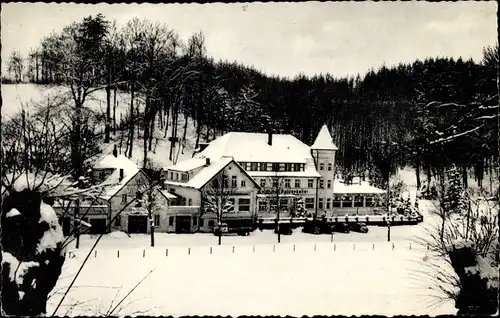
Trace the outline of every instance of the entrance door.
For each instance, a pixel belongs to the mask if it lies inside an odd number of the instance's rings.
[[[190,233],[191,231],[191,216],[176,216],[175,231],[177,233]]]
[[[128,218],[128,233],[147,233],[147,223],[148,221],[147,216],[137,215],[129,215]]]
[[[90,222],[91,227],[90,230],[90,234],[99,234],[106,233],[107,231],[107,224],[106,219],[92,218],[91,218],[89,224]]]

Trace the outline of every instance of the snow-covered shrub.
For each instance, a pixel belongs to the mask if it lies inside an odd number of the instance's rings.
[[[41,193],[18,184],[3,198],[1,219],[2,237],[2,295],[1,299],[3,311],[8,315],[27,316],[45,314],[47,298],[60,276],[65,257],[63,247],[64,236],[56,214],[52,207],[44,202]]]

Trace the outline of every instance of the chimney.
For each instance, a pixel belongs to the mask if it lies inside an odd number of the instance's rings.
[[[114,148],[112,153],[114,157],[117,157],[118,153],[116,144],[115,146],[114,144]]]
[[[268,135],[268,145],[272,146],[272,138],[273,140],[272,132],[269,132]]]
[[[120,169],[119,172],[119,182],[121,182],[123,180],[124,176],[124,169]]]
[[[210,164],[210,158],[206,158],[206,161],[205,166],[209,166]]]

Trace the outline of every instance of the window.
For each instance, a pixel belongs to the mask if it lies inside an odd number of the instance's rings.
[[[326,209],[328,209],[328,211],[331,207],[331,198],[327,198],[326,201]]]
[[[292,171],[292,164],[290,163],[286,163],[285,166],[285,171]]]
[[[325,180],[321,179],[319,181],[319,186],[320,188],[324,188],[324,181]]]
[[[305,198],[305,208],[308,209],[313,209],[314,207],[314,198]]]
[[[253,171],[257,171],[258,167],[258,163],[254,162],[252,163],[251,164],[251,169],[249,170]]]
[[[225,207],[225,212],[230,213],[236,212],[235,211],[234,207],[235,205],[235,200],[234,198],[230,198],[225,202],[230,206]]]
[[[335,196],[333,202],[333,207],[339,207],[340,209],[341,205],[341,197]]]
[[[369,196],[367,196],[365,200],[366,207],[372,207],[374,206],[374,202],[373,197]]]
[[[182,181],[187,181],[188,179],[188,175],[184,173],[182,175]]]
[[[319,169],[320,171],[324,170],[324,164],[322,163],[319,164]]]
[[[214,227],[214,220],[209,220],[208,223],[208,227]]]
[[[288,199],[281,199],[279,200],[280,206],[281,211],[283,209],[288,209],[289,205],[289,203]]]
[[[169,179],[172,180],[173,180],[173,173],[171,170],[169,174],[170,175]]]
[[[308,188],[313,188],[314,186],[314,179],[308,179]]]
[[[223,187],[225,188],[229,188],[229,179],[227,175],[223,175],[222,177]]]
[[[273,164],[269,163],[267,163],[267,167],[266,171],[273,171]]]
[[[323,203],[324,199],[323,198],[319,198],[318,201],[318,209],[323,209]]]
[[[154,226],[160,226],[160,215],[154,215]]]
[[[115,220],[115,226],[117,226],[117,227],[121,226],[121,215],[118,215]]]
[[[192,204],[192,200],[190,197],[188,200],[188,206],[191,206]]]
[[[245,180],[241,180],[241,186],[242,188],[246,187],[246,181]]]
[[[363,207],[363,196],[361,195],[356,195],[355,198],[355,207]]]
[[[295,179],[295,185],[294,183],[295,188],[300,188],[301,186],[301,184],[300,179]]]
[[[127,196],[128,195],[124,194],[122,196],[122,203],[127,203]]]
[[[294,171],[300,171],[301,169],[301,164],[294,164]]]
[[[175,225],[174,224],[174,216],[170,216],[169,219],[168,225],[171,226]]]
[[[330,163],[328,163],[328,171],[332,171],[332,164]]]
[[[272,163],[272,171],[276,172],[279,171],[279,163]]]
[[[285,188],[290,188],[291,186],[291,179],[285,179]]]
[[[200,218],[200,227],[204,227],[204,219],[202,218]]]
[[[266,180],[267,179],[263,178],[261,179],[260,180],[260,187],[263,188],[266,186]]]
[[[270,202],[270,212],[276,212],[277,210],[277,200],[275,199],[271,199]]]
[[[258,203],[258,208],[259,212],[266,212],[267,210],[267,202],[263,200],[260,200]]]
[[[193,226],[197,226],[198,224],[198,217],[197,216],[193,216],[192,220]]]
[[[332,183],[331,180],[327,180],[327,188],[331,188]]]
[[[179,173],[176,173],[176,175],[175,179],[178,180],[179,180]]]
[[[285,171],[285,164],[284,163],[280,163],[279,166],[279,171]]]
[[[305,164],[301,164],[300,171],[304,171],[305,169]]]
[[[242,198],[238,199],[238,210],[241,211],[249,212],[250,210],[250,199],[245,198]]]
[[[279,182],[278,178],[273,178],[272,183],[272,187],[274,188],[278,188],[279,184]]]
[[[344,196],[346,197],[343,197],[342,203],[342,207],[352,207],[352,197],[348,196]]]
[[[231,179],[231,187],[236,188],[237,186],[237,178],[236,176],[232,176]]]
[[[266,171],[267,169],[267,163],[260,163],[259,166],[259,170],[262,171]]]

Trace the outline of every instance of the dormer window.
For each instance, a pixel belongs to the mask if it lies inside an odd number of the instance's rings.
[[[324,170],[324,165],[325,164],[321,163],[319,165],[319,170],[322,171]]]

